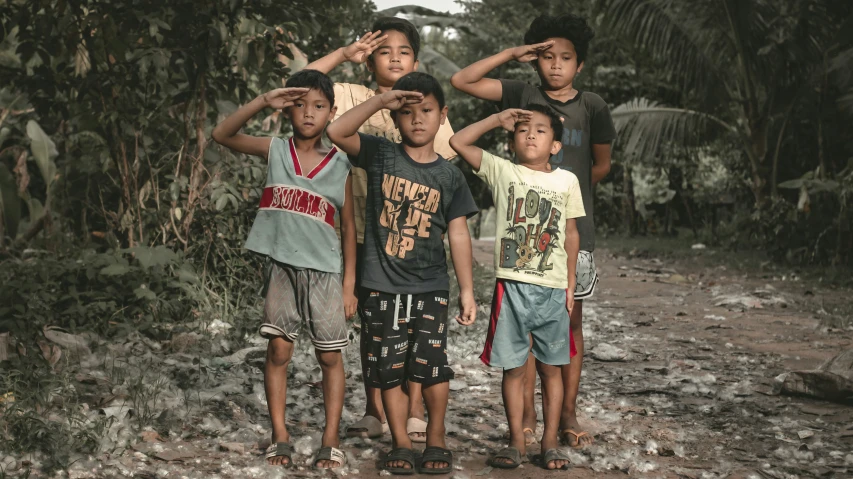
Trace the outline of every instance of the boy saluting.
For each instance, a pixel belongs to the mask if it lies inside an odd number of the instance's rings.
[[[367,365],[365,375],[367,385],[380,389],[393,440],[393,449],[385,459],[384,468],[394,474],[412,474],[415,470],[415,460],[406,426],[408,403],[405,382],[418,383],[422,388],[429,421],[426,430],[426,446],[419,469],[421,473],[442,474],[452,471],[452,453],[446,448],[444,419],[449,395],[449,381],[455,376],[447,361],[447,316],[449,281],[442,235],[447,234],[460,291],[460,324],[469,325],[474,322],[476,309],[473,293],[472,252],[466,219],[478,211],[462,172],[435,151],[435,137],[447,113],[442,88],[432,76],[415,72],[402,77],[391,90],[373,97],[350,110],[333,123],[327,131],[329,138],[348,155],[354,165],[367,171],[367,200],[363,266],[360,285],[361,315],[368,340],[363,359]],[[370,116],[383,109],[390,110],[402,138],[401,145],[380,137],[358,133],[359,128]]]

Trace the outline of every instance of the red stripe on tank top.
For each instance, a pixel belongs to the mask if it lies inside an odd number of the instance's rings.
[[[261,209],[286,211],[305,216],[327,224],[334,228],[336,208],[324,197],[303,189],[296,187],[282,185],[265,187],[259,205]]]

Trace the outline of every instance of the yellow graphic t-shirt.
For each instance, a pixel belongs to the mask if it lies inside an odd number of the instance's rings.
[[[491,187],[496,210],[495,271],[498,278],[562,289],[568,288],[567,254],[564,246],[566,220],[585,215],[579,183],[574,173],[561,169],[556,169],[550,172],[535,171],[484,151],[480,169],[475,173]]]
[[[345,83],[334,83],[335,103],[337,110],[333,121],[354,107],[372,98],[376,92],[362,85]],[[367,178],[365,170],[361,168],[353,167],[351,171],[353,179],[352,183],[354,202],[354,212],[357,234],[357,243],[364,243],[365,214],[367,191]],[[395,126],[389,110],[383,109],[372,115],[361,127],[358,131],[362,133],[382,137],[397,143],[402,141],[401,135]],[[449,139],[454,133],[448,118],[438,131],[434,143],[435,151],[444,158],[450,160],[458,154],[449,146]]]

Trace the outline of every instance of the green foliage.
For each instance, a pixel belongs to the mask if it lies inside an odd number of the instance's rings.
[[[73,331],[90,331],[109,336],[137,331],[151,335],[161,334],[157,326],[164,322],[182,322],[192,317],[192,311],[203,297],[199,278],[190,264],[184,261],[181,255],[162,245],[155,247],[140,247],[100,253],[90,250],[71,252],[66,256],[35,256],[22,260],[6,260],[0,273],[0,315],[6,319],[4,329],[10,330],[18,338],[34,338],[44,325],[59,326]]]
[[[14,454],[38,451],[42,453],[45,460],[43,467],[45,472],[69,467],[72,453],[92,454],[96,452],[100,439],[111,420],[106,417],[89,418],[90,412],[82,405],[79,391],[71,369],[53,369],[37,352],[38,348],[30,349],[28,356],[16,356],[0,365],[0,389],[4,394],[0,407],[0,450]]]

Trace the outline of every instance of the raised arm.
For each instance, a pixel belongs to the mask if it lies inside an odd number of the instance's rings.
[[[336,146],[349,155],[357,156],[361,149],[361,141],[357,131],[373,114],[382,109],[396,110],[407,104],[413,104],[421,102],[423,98],[423,93],[398,90],[391,90],[379,95],[375,96],[349,110],[328,126],[326,131],[329,138]]]
[[[267,158],[271,137],[256,137],[240,133],[240,129],[255,115],[264,108],[269,107],[276,109],[282,109],[293,105],[295,100],[305,95],[310,90],[307,88],[279,88],[259,96],[250,102],[242,106],[215,127],[212,133],[214,141],[238,152]]]
[[[308,64],[304,69],[313,69],[327,74],[340,64],[348,61],[357,64],[364,63],[373,52],[377,48],[387,39],[387,35],[382,35],[381,31],[369,32],[355,42],[345,47],[339,48],[333,52],[315,61]]]
[[[526,45],[507,49],[497,54],[474,63],[454,74],[451,78],[451,85],[461,91],[480,99],[495,101],[500,101],[503,95],[502,86],[500,80],[485,78],[488,73],[503,64],[513,60],[521,62],[529,62],[535,60],[541,52],[551,47],[554,42],[549,41],[533,45]]]
[[[453,135],[450,140],[450,145],[474,170],[479,171],[482,159],[482,150],[473,144],[483,135],[494,128],[502,127],[508,131],[513,131],[516,123],[520,121],[530,121],[532,113],[528,111],[520,109],[508,109],[498,113],[494,114],[482,120],[468,126]]]

